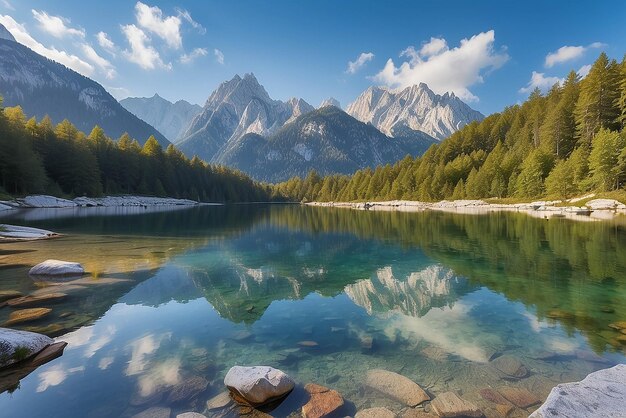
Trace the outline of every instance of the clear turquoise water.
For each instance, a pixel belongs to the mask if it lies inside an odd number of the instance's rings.
[[[52,315],[20,328],[42,331],[69,343],[63,356],[43,366],[22,380],[18,388],[0,395],[0,415],[14,417],[86,417],[131,416],[155,405],[171,407],[173,412],[204,411],[206,400],[224,390],[222,378],[232,365],[269,365],[282,369],[302,385],[312,381],[339,390],[346,400],[345,414],[370,406],[385,406],[400,414],[405,407],[363,387],[366,371],[379,367],[406,375],[434,395],[452,389],[480,407],[488,417],[495,414],[495,405],[481,397],[479,389],[506,386],[524,387],[543,400],[556,383],[581,379],[592,371],[626,361],[619,333],[608,325],[626,319],[626,229],[619,222],[579,223],[562,219],[541,220],[514,213],[474,216],[439,213],[376,213],[323,208],[260,205],[180,209],[158,213],[142,210],[51,210],[24,212],[0,221],[47,228],[67,235],[54,240],[0,246],[0,289],[15,289],[28,293],[50,288],[27,277],[28,267],[49,257],[82,262],[93,277],[89,283],[55,285],[69,295],[64,302],[52,305]],[[172,388],[195,375],[209,380],[207,389],[179,402],[167,401]],[[489,360],[501,355],[514,356],[531,371],[528,377],[515,380],[503,374]],[[284,417],[300,409],[298,390],[271,414]],[[531,409],[516,409],[512,416],[527,416]],[[0,321],[7,319],[11,308],[1,308]]]

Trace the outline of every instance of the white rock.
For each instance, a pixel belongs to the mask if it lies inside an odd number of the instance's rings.
[[[553,388],[544,404],[529,417],[533,418],[552,418],[565,417],[569,418],[600,417],[626,417],[626,364],[621,364],[614,367],[602,370],[589,374],[586,378],[579,382],[560,384]]]
[[[14,209],[12,206],[2,203],[0,203],[0,211],[2,211]]]
[[[50,259],[38,264],[30,269],[29,274],[31,275],[54,276],[77,275],[81,275],[85,273],[83,266],[79,263]]]
[[[22,239],[26,240],[47,238],[56,235],[54,232],[46,230],[35,228],[19,226],[3,224],[0,224],[0,237]]]
[[[610,199],[596,199],[588,201],[585,205],[592,210],[601,210],[622,209],[626,209],[626,205],[623,204],[616,200]]]
[[[39,352],[55,341],[44,335],[31,332],[15,330],[6,328],[0,328],[0,367],[4,367],[31,356]],[[20,350],[18,352],[16,358],[16,350]]]
[[[250,367],[234,366],[227,373],[224,380],[224,384],[230,389],[235,391],[243,397],[253,405],[261,405],[273,399],[278,398],[290,392],[295,387],[295,382],[286,374],[280,370],[265,366],[256,366]]]
[[[34,195],[25,197],[22,201],[24,205],[29,207],[46,208],[54,208],[71,207],[75,207],[76,205],[73,201],[46,195]]]

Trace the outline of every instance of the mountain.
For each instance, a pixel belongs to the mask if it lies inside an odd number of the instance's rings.
[[[321,102],[321,103],[318,107],[318,108],[322,108],[326,106],[334,106],[340,109],[341,109],[341,107],[340,102],[336,99],[332,97],[330,97]]]
[[[189,156],[196,155],[207,161],[219,162],[218,154],[222,154],[231,141],[235,141],[247,134],[269,135],[275,132],[286,123],[292,121],[301,114],[314,110],[312,106],[301,99],[291,99],[287,102],[271,99],[267,92],[258,82],[253,74],[245,74],[242,79],[238,74],[232,79],[223,83],[211,94],[200,113],[194,117],[178,144],[179,148]]]
[[[471,108],[452,93],[446,93],[442,95],[435,94],[424,82],[401,90],[394,91],[383,87],[370,87],[345,109],[348,114],[365,123],[370,123],[387,135],[394,136],[394,130],[402,129],[406,135],[407,129],[424,132],[441,141],[472,121],[480,121],[485,118],[481,113]]]
[[[153,134],[162,145],[166,146],[170,143],[160,132],[125,109],[98,83],[58,63],[40,55],[25,46],[14,41],[6,29],[0,24],[0,94],[3,98],[4,106],[21,106],[26,114],[36,116],[39,120],[48,114],[55,124],[67,118],[79,129],[88,133],[97,124],[111,137],[116,138],[127,132],[134,138],[143,143]]]
[[[166,137],[171,143],[176,143],[193,118],[203,110],[199,105],[191,104],[184,100],[180,100],[175,103],[172,103],[156,94],[151,98],[135,97],[131,97],[121,100],[120,104],[126,109],[136,116],[154,127]]]
[[[421,155],[435,140],[424,133],[416,133],[422,138],[391,138],[383,134],[373,126],[361,122],[334,106],[328,106],[306,113],[267,137],[251,132],[235,140],[231,140],[219,154],[215,162],[241,170],[259,180],[278,183],[296,175],[303,177],[312,169],[323,175],[335,173],[350,174],[361,168],[396,162],[408,154],[413,155]]]

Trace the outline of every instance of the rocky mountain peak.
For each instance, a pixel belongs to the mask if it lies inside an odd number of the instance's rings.
[[[334,106],[340,109],[341,109],[341,105],[339,101],[333,97],[330,97],[322,101],[318,108],[322,108],[328,106]]]
[[[5,39],[7,40],[16,42],[15,38],[13,36],[10,31],[7,30],[6,27],[1,24],[0,25],[0,39]]]

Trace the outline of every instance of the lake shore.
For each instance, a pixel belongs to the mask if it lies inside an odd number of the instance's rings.
[[[0,211],[16,209],[45,208],[65,208],[88,207],[138,207],[161,206],[192,206],[202,204],[194,200],[163,197],[137,196],[133,195],[113,196],[107,196],[94,198],[88,197],[78,197],[71,200],[47,195],[34,195],[10,200],[0,201]],[[218,205],[220,203],[210,203]]]
[[[590,197],[590,195],[568,200],[540,201],[510,204],[504,203],[492,203],[481,200],[445,200],[438,202],[426,202],[403,200],[356,202],[309,202],[305,204],[311,206],[345,208],[359,210],[393,211],[416,212],[430,210],[467,214],[483,214],[502,211],[521,212],[537,218],[565,218],[583,221],[608,220],[620,215],[626,215],[626,205],[613,199],[597,199],[589,200],[582,206],[577,206],[573,204]]]

